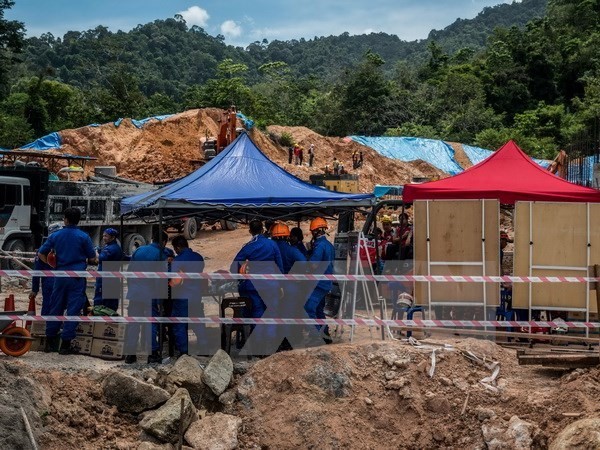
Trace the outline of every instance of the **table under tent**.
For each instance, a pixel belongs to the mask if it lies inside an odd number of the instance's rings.
[[[505,211],[502,229],[509,226],[511,215],[514,228],[513,276],[593,276],[593,266],[600,263],[600,228],[591,225],[600,222],[600,191],[572,184],[551,174],[532,161],[512,140],[485,160],[452,178],[416,185],[405,185],[403,195],[404,203],[414,203],[414,275],[506,275],[511,273],[501,273],[500,256],[501,207]],[[567,312],[570,319],[589,319],[591,314],[598,311],[593,283],[514,283],[512,294],[512,308],[526,311],[522,320],[539,319],[539,312]],[[415,302],[441,315],[451,309],[468,312],[460,318],[471,319],[475,311],[477,319],[492,318],[500,301],[500,285],[493,283],[417,282],[414,287]]]
[[[253,219],[298,222],[321,216],[330,219],[353,216],[355,212],[367,216],[372,210],[376,198],[371,194],[354,194],[331,191],[308,183],[290,174],[273,162],[260,150],[247,133],[243,132],[238,138],[208,163],[187,176],[155,191],[123,199],[121,206],[123,220],[138,218],[160,225],[182,217],[190,218],[195,216],[206,221],[218,221],[223,220],[246,223]],[[350,239],[340,239],[341,244],[336,243],[336,256],[335,273],[346,274],[350,265],[348,260]],[[347,228],[342,235],[349,235]]]

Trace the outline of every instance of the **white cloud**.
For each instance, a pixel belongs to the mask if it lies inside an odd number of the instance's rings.
[[[207,22],[210,17],[207,11],[199,6],[191,6],[186,10],[178,13],[183,17],[189,27],[196,25],[202,27],[206,26]]]
[[[242,27],[232,20],[227,20],[221,24],[220,29],[222,34],[226,37],[232,38],[236,38],[240,36],[242,32]]]

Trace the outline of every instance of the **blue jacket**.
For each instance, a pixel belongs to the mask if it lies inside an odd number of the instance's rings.
[[[167,272],[167,255],[157,242],[139,247],[131,257],[128,271],[133,272]],[[144,300],[162,298],[166,297],[167,287],[167,283],[165,279],[139,279],[135,278],[128,280],[128,287],[127,298],[131,300]]]
[[[99,262],[98,270],[102,270],[102,261],[123,261],[123,253],[121,248],[119,244],[115,241],[114,241],[104,246],[100,251],[98,256]]]
[[[315,240],[313,245],[311,254],[309,258],[309,262],[328,262],[324,272],[322,270],[318,270],[315,274],[333,274],[333,262],[335,258],[335,247],[327,240],[326,236],[322,235]],[[318,282],[317,288],[328,291],[330,291],[333,283],[330,281],[323,280]]]
[[[179,255],[177,255],[174,259],[171,265],[171,271],[175,272],[192,273],[204,272],[204,258],[198,253],[186,247]],[[201,299],[202,295],[202,285],[205,284],[204,280],[183,280],[182,284],[172,287],[172,299],[184,299],[188,300],[193,299]]]
[[[241,266],[246,260],[253,262],[266,262],[271,261],[275,263],[279,270],[283,273],[283,263],[280,251],[276,243],[261,234],[255,236],[246,244],[242,248],[236,256],[230,268],[230,272],[234,273],[238,273]],[[273,271],[264,265],[258,264],[253,267],[250,263],[250,273],[269,273]],[[257,291],[250,280],[245,280],[240,283],[239,289],[249,291]]]
[[[291,270],[294,265],[297,261],[304,262],[307,260],[306,258],[296,246],[291,246],[287,241],[281,240],[276,240],[275,242],[279,249],[281,254],[283,265],[283,273],[288,274]]]
[[[40,280],[44,290],[48,288],[51,293],[52,288],[54,284],[54,277],[32,277],[32,292],[39,293],[40,287]],[[36,254],[33,270],[53,270],[51,266],[41,261]]]
[[[57,270],[85,270],[87,267],[87,259],[92,259],[96,257],[96,253],[90,237],[83,231],[76,226],[68,225],[50,235],[47,240],[43,243],[39,250],[40,254],[48,255],[53,248],[57,258]]]

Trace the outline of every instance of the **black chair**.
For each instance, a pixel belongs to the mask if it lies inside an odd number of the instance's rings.
[[[232,340],[233,333],[235,333],[235,340],[236,348],[241,349],[250,333],[251,329],[251,325],[241,324],[221,324],[221,348],[229,354],[231,354]],[[250,298],[246,297],[238,297],[228,296],[222,298],[220,305],[220,317],[225,319],[227,309],[232,309],[232,318],[244,318],[244,310],[250,310],[252,304]]]

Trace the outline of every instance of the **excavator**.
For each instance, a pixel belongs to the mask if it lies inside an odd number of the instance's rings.
[[[202,144],[202,149],[204,152],[204,161],[206,162],[212,159],[217,155],[237,137],[237,114],[236,107],[232,105],[228,110],[224,111],[219,121],[220,126],[218,135],[216,138],[206,136],[205,140]]]
[[[568,158],[567,154],[564,150],[560,150],[554,159],[548,167],[547,170],[552,173],[563,179],[567,179],[567,168]]]

